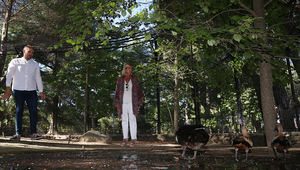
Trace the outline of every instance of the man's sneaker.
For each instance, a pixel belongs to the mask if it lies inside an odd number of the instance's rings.
[[[10,138],[10,140],[15,141],[20,141],[21,137],[21,136],[17,134],[15,135],[14,136]]]
[[[40,135],[38,134],[34,134],[31,136],[31,140],[38,140],[44,138]]]

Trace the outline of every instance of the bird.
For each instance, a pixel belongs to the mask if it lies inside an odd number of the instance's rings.
[[[246,154],[245,160],[243,161],[247,161],[248,159],[248,152],[252,149],[253,143],[251,139],[249,137],[246,126],[242,126],[242,135],[237,136],[233,141],[233,145],[235,148],[235,161],[239,161],[237,157],[237,155],[239,150],[244,150]]]
[[[277,133],[273,140],[272,141],[271,145],[272,147],[276,158],[278,159],[278,154],[279,152],[284,154],[284,159],[286,159],[286,154],[288,150],[291,146],[291,142],[290,141],[287,137],[283,135],[283,129],[281,124],[276,124],[275,129],[275,130]]]
[[[185,153],[187,148],[188,148],[194,151],[194,156],[190,159],[195,159],[197,154],[197,150],[199,150],[205,145],[206,145],[209,139],[209,136],[205,129],[202,125],[185,125],[181,127],[175,133],[178,144],[182,145],[183,149],[183,151],[181,155],[182,158],[185,158]]]

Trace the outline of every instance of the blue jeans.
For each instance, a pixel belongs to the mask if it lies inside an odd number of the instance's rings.
[[[22,135],[22,121],[24,109],[24,105],[25,101],[29,110],[30,116],[30,126],[31,134],[33,134],[37,132],[36,128],[37,122],[37,102],[38,100],[36,91],[25,91],[13,90],[13,94],[15,101],[16,107],[15,124],[16,134]]]

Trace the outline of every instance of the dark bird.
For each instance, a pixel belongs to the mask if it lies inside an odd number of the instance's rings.
[[[272,147],[276,158],[278,158],[278,153],[283,153],[284,155],[284,159],[286,158],[286,154],[288,150],[288,148],[292,147],[291,146],[291,143],[287,137],[283,135],[283,129],[281,124],[276,124],[275,129],[276,132],[277,130],[277,133],[271,144]]]
[[[194,151],[194,155],[192,159],[195,159],[197,154],[197,150],[199,150],[205,145],[206,145],[209,139],[209,136],[202,125],[183,125],[185,126],[180,127],[178,131],[176,133],[176,139],[179,144],[182,145],[183,149],[183,151],[181,157],[184,158],[187,147],[188,148]]]
[[[233,145],[235,148],[235,160],[238,161],[237,155],[239,150],[241,150],[245,151],[246,155],[246,157],[244,161],[247,161],[248,157],[248,153],[251,148],[252,148],[253,144],[253,143],[249,137],[247,130],[248,129],[244,126],[242,126],[242,135],[236,137],[233,141]]]

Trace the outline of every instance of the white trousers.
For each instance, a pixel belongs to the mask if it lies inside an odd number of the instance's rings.
[[[136,117],[133,113],[133,110],[131,102],[130,104],[122,104],[122,123],[123,139],[128,139],[128,122],[129,124],[130,130],[131,140],[136,140],[137,138],[137,126]]]

